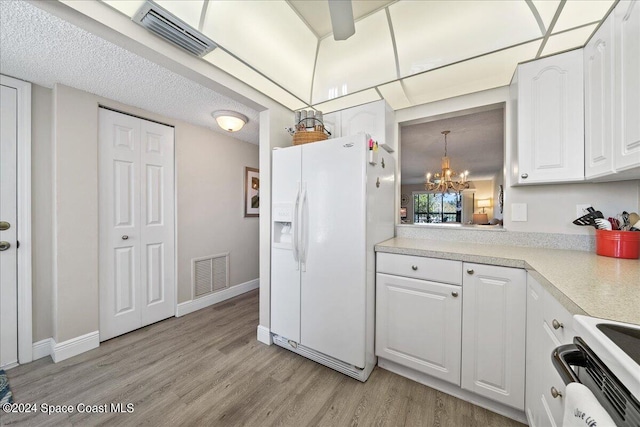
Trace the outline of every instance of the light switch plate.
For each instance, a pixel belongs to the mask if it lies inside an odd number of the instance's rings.
[[[511,221],[516,222],[527,222],[527,203],[512,203],[511,206]]]

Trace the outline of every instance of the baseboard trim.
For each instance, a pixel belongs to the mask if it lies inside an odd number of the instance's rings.
[[[272,336],[270,332],[270,329],[264,326],[260,325],[257,328],[257,339],[258,341],[267,345],[272,345],[273,343]]]
[[[48,338],[43,340],[33,343],[32,347],[32,351],[33,361],[52,355],[52,349],[55,344],[52,338]]]
[[[53,343],[51,354],[52,359],[56,363],[88,351],[99,347],[99,331],[95,331],[90,333],[67,340],[57,344],[52,338],[52,345]]]
[[[180,317],[215,304],[237,296],[255,289],[259,288],[259,279],[256,279],[237,285],[232,286],[227,289],[210,294],[203,297],[177,304],[176,317]]]
[[[430,387],[481,407],[489,410],[527,425],[528,423],[525,413],[522,411],[502,404],[464,389],[456,385],[417,371],[380,357],[378,357],[378,366],[382,368]]]

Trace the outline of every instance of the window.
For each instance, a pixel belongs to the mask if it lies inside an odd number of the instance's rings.
[[[414,215],[414,223],[434,223],[457,222],[461,222],[462,202],[461,194],[457,193],[423,193],[413,193]]]

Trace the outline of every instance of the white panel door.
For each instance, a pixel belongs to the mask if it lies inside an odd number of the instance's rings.
[[[463,309],[462,369],[461,384],[463,388],[524,411],[525,363],[526,294],[526,272],[520,269],[465,263],[463,285],[464,292]]]
[[[617,120],[616,127],[615,168],[620,171],[640,166],[640,28],[640,2],[636,1],[619,2],[614,12],[617,39],[616,40],[616,116]]]
[[[302,273],[301,286],[301,343],[315,350],[361,368],[365,366],[366,255],[365,210],[365,156],[366,142],[364,136],[350,139],[344,138],[304,145],[302,151],[302,178],[303,184],[301,264]]]
[[[173,128],[153,123],[137,118],[105,109],[100,109],[99,124],[99,148],[100,270],[100,338],[102,341],[174,315],[175,307],[174,252],[174,239]]]
[[[583,75],[583,54],[581,49],[522,64],[518,68],[518,146],[519,184],[534,183],[584,181],[584,98]]]
[[[376,274],[376,355],[460,386],[461,339],[462,317],[462,288],[459,286],[384,274]]]
[[[291,244],[288,248],[284,245],[272,246],[271,263],[271,331],[296,342],[300,342],[300,267],[296,252],[299,233],[298,219],[301,201],[301,164],[302,146],[273,151],[272,164],[272,208],[290,209],[289,215],[293,220],[291,225],[293,230],[290,234]],[[272,220],[277,221],[274,214]]]
[[[584,48],[585,107],[585,178],[593,178],[614,173],[613,156],[613,145],[614,135],[613,131],[614,105],[614,50],[613,17],[609,17],[602,25]]]
[[[8,223],[9,228],[5,230],[0,230],[0,241],[2,245],[0,255],[0,368],[12,366],[18,363],[17,282],[17,186],[17,162],[17,89],[6,86],[1,86],[0,97],[1,108],[0,115],[0,221]]]

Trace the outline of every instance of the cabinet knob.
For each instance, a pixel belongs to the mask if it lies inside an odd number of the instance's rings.
[[[556,389],[555,387],[551,387],[550,391],[553,398],[563,397],[561,396],[563,396],[561,392]]]
[[[473,275],[474,274],[474,270],[472,269],[467,269],[466,271],[469,275]]]
[[[521,173],[521,177],[522,179],[526,179],[528,178],[528,174],[527,173],[523,173],[522,175]]]
[[[457,291],[452,291],[451,295],[455,298],[455,297],[459,297],[457,296],[459,295]]]
[[[129,238],[129,236],[128,235],[124,235],[120,238],[122,238],[122,240],[128,240]]]
[[[416,271],[418,269],[417,265],[412,265],[412,267],[411,267],[413,271]]]
[[[557,330],[564,327],[563,323],[562,323],[555,319],[554,320],[553,318],[552,323],[553,328]]]

